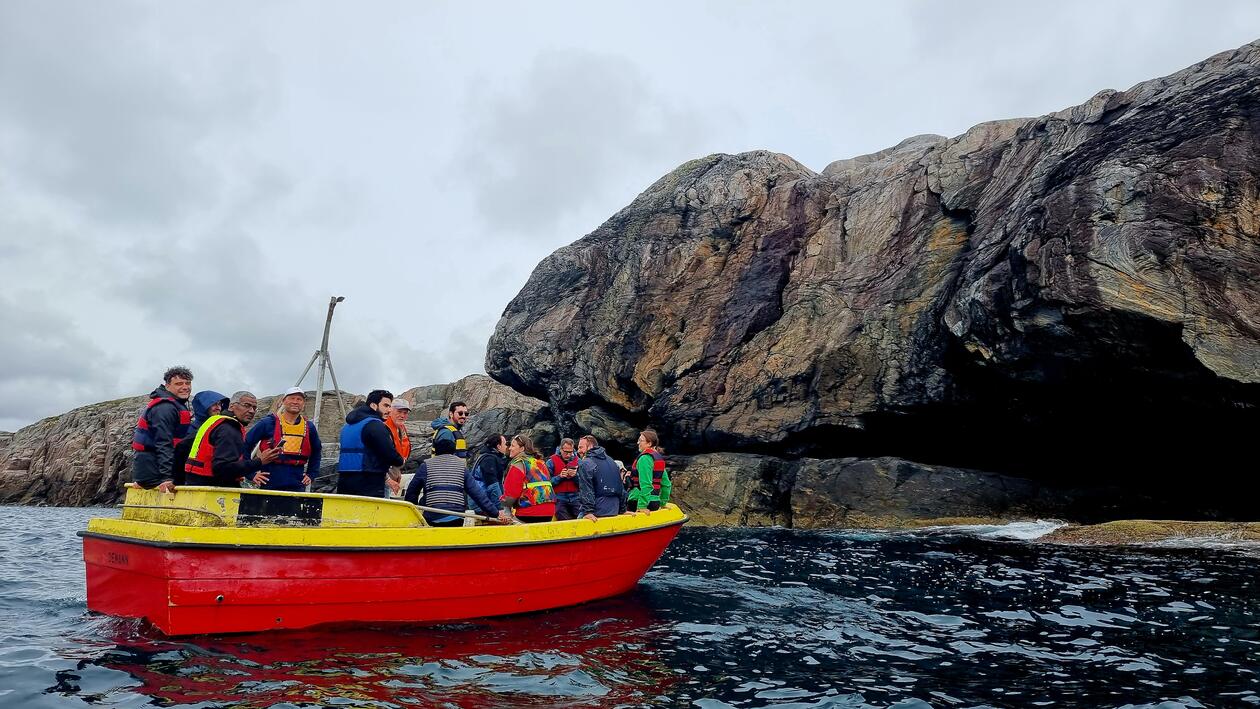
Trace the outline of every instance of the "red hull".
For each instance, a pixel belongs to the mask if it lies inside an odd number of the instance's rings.
[[[88,535],[84,537],[89,609],[113,616],[147,618],[168,635],[245,632],[349,622],[434,622],[527,612],[577,604],[623,593],[634,587],[678,532],[680,524],[640,532],[569,541],[504,547],[388,550],[274,550],[165,547]]]

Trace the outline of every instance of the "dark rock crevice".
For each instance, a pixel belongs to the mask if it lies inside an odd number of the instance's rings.
[[[1137,510],[1160,515],[1237,517],[1249,514],[1249,439],[1260,420],[1260,223],[1260,42],[1126,91],[1108,91],[1052,116],[985,123],[956,138],[920,137],[868,156],[834,162],[819,176],[784,156],[761,152],[694,160],[656,183],[595,233],[545,260],[507,310],[489,345],[487,372],[529,394],[545,391],[556,411],[577,412],[610,432],[655,426],[674,454],[728,456],[700,467],[759,490],[756,517],[801,524],[797,492],[775,498],[769,478],[800,492],[802,479],[838,495],[893,495],[964,480],[972,497],[943,495],[963,510],[1023,509],[1011,492],[1082,517]],[[508,352],[537,332],[572,334],[581,343],[572,353],[537,347]],[[551,276],[594,265],[575,295],[554,290]],[[897,479],[859,490],[836,482],[859,469],[870,481]],[[860,504],[841,504],[835,518],[879,507],[873,496]],[[740,463],[771,476],[727,470]]]

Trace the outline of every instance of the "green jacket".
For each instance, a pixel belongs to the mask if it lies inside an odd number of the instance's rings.
[[[645,508],[649,502],[660,502],[662,506],[669,502],[672,486],[668,468],[664,466],[664,459],[650,450],[639,455],[635,463],[635,469],[631,479],[627,499],[631,502],[636,502],[640,508]],[[656,464],[658,457],[662,463],[659,495],[655,493],[653,482]]]

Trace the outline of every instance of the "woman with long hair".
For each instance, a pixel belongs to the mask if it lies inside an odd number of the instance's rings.
[[[518,434],[512,437],[508,448],[509,466],[503,485],[504,490],[502,502],[505,510],[515,510],[516,517],[525,522],[543,522],[552,520],[555,510],[555,497],[548,471],[531,439],[523,434]]]

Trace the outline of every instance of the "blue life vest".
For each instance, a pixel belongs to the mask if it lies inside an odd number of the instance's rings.
[[[361,472],[365,471],[378,472],[384,471],[385,467],[380,465],[375,456],[364,447],[362,433],[367,424],[377,419],[369,417],[352,424],[347,424],[340,431],[340,448],[338,466],[339,472]]]

